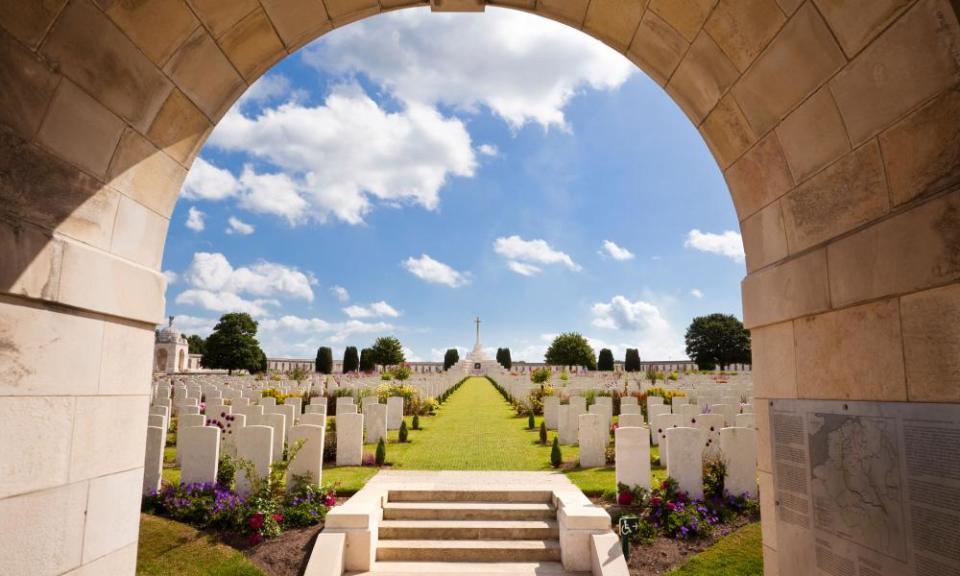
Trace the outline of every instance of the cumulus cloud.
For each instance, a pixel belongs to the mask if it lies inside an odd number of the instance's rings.
[[[187,228],[199,232],[204,230],[205,226],[205,213],[194,207],[190,207],[188,211],[188,216],[185,224]]]
[[[618,261],[625,261],[635,258],[634,254],[625,248],[621,247],[612,241],[608,240],[603,241],[601,254],[604,254]]]
[[[689,231],[687,238],[684,244],[685,247],[705,252],[721,255],[741,263],[745,262],[745,257],[741,235],[737,232],[728,230],[720,234],[700,232],[697,228]]]
[[[197,157],[194,162],[184,182],[181,193],[184,198],[195,200],[209,200],[214,201],[226,199],[237,195],[240,189],[238,181],[229,170],[217,167],[201,157]]]
[[[543,239],[525,240],[516,234],[512,236],[497,238],[494,243],[495,252],[505,258],[509,269],[521,275],[532,276],[542,271],[541,265],[561,264],[572,270],[577,271],[582,269],[568,254],[554,249]]]
[[[181,333],[188,334],[196,334],[202,337],[207,337],[212,332],[214,327],[217,323],[219,319],[207,317],[199,317],[188,315],[176,315],[174,325]]]
[[[228,222],[228,226],[225,231],[228,234],[248,235],[253,233],[255,230],[254,226],[246,223],[235,217],[229,217]]]
[[[366,20],[338,30],[304,50],[304,60],[323,71],[338,74],[361,73],[384,86],[403,102],[449,106],[470,113],[484,106],[516,129],[533,122],[544,127],[567,128],[563,109],[577,93],[587,88],[610,91],[623,84],[635,68],[625,58],[598,41],[558,23],[515,11],[489,8],[483,19],[461,14],[425,14],[421,11],[401,11]]]
[[[670,324],[656,304],[643,300],[632,301],[623,295],[617,295],[607,302],[599,302],[592,305],[593,326],[604,329],[614,330],[629,336],[633,342],[615,345],[605,343],[599,339],[592,340],[604,347],[617,351],[622,351],[629,347],[639,348],[642,355],[647,358],[659,360],[680,359],[686,358],[683,340]]]
[[[345,302],[349,301],[350,297],[349,291],[345,288],[339,285],[335,285],[330,287],[331,293],[341,302]]]
[[[440,190],[452,176],[473,177],[477,161],[469,133],[461,120],[445,116],[430,106],[413,103],[394,113],[384,110],[355,83],[336,86],[321,106],[310,106],[291,101],[249,117],[239,106],[231,109],[211,135],[210,144],[223,150],[241,152],[276,167],[276,172],[259,173],[249,164],[237,180],[236,192],[241,206],[251,211],[282,216],[292,225],[335,218],[351,224],[361,223],[376,201],[389,205],[413,204],[432,210],[438,207]]]
[[[690,290],[690,294],[694,297],[698,299],[703,299],[704,295],[702,291],[696,288]]]
[[[170,270],[162,271],[168,285],[175,284],[179,278],[178,274],[174,271]]]
[[[261,103],[282,98],[286,98],[290,93],[290,81],[285,75],[273,73],[275,74],[267,74],[261,77],[252,85],[248,88],[238,100],[238,104],[257,103]]]
[[[258,338],[267,354],[295,357],[312,357],[319,346],[332,343],[342,343],[353,337],[365,335],[384,334],[394,330],[394,326],[385,322],[365,322],[358,320],[350,320],[343,322],[333,322],[317,317],[303,317],[292,315],[285,315],[280,317],[262,319],[259,324]]]
[[[495,157],[499,155],[499,150],[497,146],[489,144],[482,144],[476,149],[479,153],[485,156],[491,157]]]
[[[223,254],[200,252],[194,254],[191,266],[181,276],[190,287],[176,297],[175,303],[194,306],[217,312],[246,312],[258,317],[270,315],[270,307],[281,305],[279,298],[312,301],[314,296],[312,287],[316,282],[312,275],[302,272],[296,268],[262,260],[248,266],[234,268]]]
[[[470,278],[468,273],[461,272],[444,263],[438,261],[423,253],[419,258],[410,257],[403,261],[403,265],[410,273],[427,282],[441,284],[452,287],[459,287],[469,283]]]
[[[366,306],[354,305],[343,308],[344,313],[351,318],[361,319],[362,318],[397,317],[401,314],[385,301],[379,301]]]

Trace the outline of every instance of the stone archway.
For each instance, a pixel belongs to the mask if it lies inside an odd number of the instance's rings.
[[[0,487],[0,539],[18,554],[0,556],[0,573],[61,574],[83,565],[99,573],[132,574],[134,563],[154,326],[163,319],[165,281],[158,271],[170,215],[188,168],[212,127],[249,84],[284,56],[332,28],[393,8],[428,4],[417,0],[11,0],[0,4],[0,317]],[[658,82],[696,124],[724,173],[741,223],[749,272],[742,284],[745,322],[753,330],[757,397],[932,402],[960,402],[960,61],[960,26],[951,0],[501,0],[488,3],[522,9],[569,24],[621,51]],[[758,402],[764,518],[774,518],[768,416]],[[764,520],[764,548],[769,573],[776,573],[776,525]],[[482,0],[434,0],[443,9],[482,9]]]

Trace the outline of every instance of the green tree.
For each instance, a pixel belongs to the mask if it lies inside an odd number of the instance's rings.
[[[352,346],[347,346],[344,352],[342,371],[344,373],[351,373],[357,371],[359,367],[359,355],[356,347]]]
[[[333,367],[333,357],[331,348],[327,347],[318,347],[315,363],[315,371],[322,374],[331,374]]]
[[[557,436],[555,436],[553,440],[550,457],[550,460],[552,467],[557,468],[562,464],[562,455]]]
[[[374,363],[381,366],[391,366],[403,363],[405,359],[400,341],[395,337],[381,337],[376,339],[371,349],[373,356]]]
[[[597,362],[597,369],[600,371],[613,371],[615,362],[613,354],[611,350],[606,348],[600,350]]]
[[[546,352],[545,357],[547,364],[561,366],[582,366],[594,371],[597,367],[595,354],[585,337],[575,332],[561,334],[555,338]]]
[[[512,368],[512,363],[511,352],[509,348],[502,348],[502,358],[498,357],[497,359],[501,366],[508,370]]]
[[[721,370],[733,363],[751,363],[751,346],[750,335],[741,322],[733,315],[716,313],[694,318],[686,332],[685,338],[687,355],[697,363],[699,370],[710,370],[719,366]]]
[[[246,313],[229,313],[223,315],[206,341],[206,347],[203,363],[205,367],[213,369],[226,369],[232,374],[233,370],[246,370],[252,373],[266,370],[266,356],[260,348],[259,343],[256,338],[258,324]]]
[[[404,443],[408,442],[408,429],[405,420],[402,420],[400,428],[398,434],[398,438],[399,442]]]
[[[378,442],[376,447],[375,458],[375,462],[377,466],[383,466],[385,462],[386,456],[386,447],[385,442],[383,437],[381,437]]]
[[[365,348],[360,351],[359,366],[360,372],[371,372],[375,370],[376,366],[374,359],[373,351],[369,348]]]
[[[457,349],[452,348],[447,350],[444,356],[444,371],[448,370],[459,362],[459,354]]]
[[[636,372],[641,370],[641,361],[638,349],[632,348],[627,348],[625,355],[624,369],[628,372]]]
[[[203,355],[205,351],[206,342],[201,336],[197,335],[192,335],[188,337],[188,350],[190,354],[198,354]]]
[[[542,420],[540,425],[539,432],[539,440],[540,444],[545,445],[547,444],[547,429],[545,424],[545,420]]]
[[[501,362],[503,358],[503,348],[497,348],[497,351],[495,357],[496,362],[502,364]]]

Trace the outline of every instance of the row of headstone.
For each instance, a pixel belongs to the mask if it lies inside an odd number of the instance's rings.
[[[677,481],[679,489],[685,491],[694,499],[703,498],[703,462],[709,440],[706,432],[702,428],[684,427],[674,427],[665,431],[664,436],[666,446],[661,448],[661,456],[666,455],[667,475]],[[724,484],[726,492],[736,495],[757,496],[757,431],[752,427],[723,427],[716,432],[718,440],[716,454],[724,460],[726,473]],[[615,432],[616,483],[639,487],[651,489],[650,444],[651,436],[645,427],[621,425]],[[581,445],[581,466],[585,465]],[[589,458],[594,458],[595,454],[591,453]]]

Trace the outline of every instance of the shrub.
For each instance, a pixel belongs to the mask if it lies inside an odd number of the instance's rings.
[[[703,470],[704,496],[707,498],[712,498],[723,497],[725,493],[724,481],[726,473],[726,463],[720,456],[714,456],[704,459]]]
[[[530,411],[528,415],[527,425],[527,429],[532,431],[535,427],[535,417],[532,411]]]
[[[378,386],[375,393],[380,403],[387,403],[389,396],[402,397],[404,400],[404,415],[416,414],[421,408],[421,404],[419,392],[415,387],[409,385],[397,383],[383,383]]]
[[[398,435],[399,442],[406,443],[408,439],[408,431],[406,421],[402,420]]]
[[[386,456],[386,447],[384,439],[381,437],[377,444],[375,456],[375,464],[382,467],[385,462]]]
[[[226,454],[221,454],[218,462],[217,481],[217,485],[229,489],[233,487],[234,483],[236,468],[233,458]]]
[[[414,413],[412,421],[412,429],[415,430],[420,430],[419,415]]]
[[[552,371],[548,368],[544,367],[533,370],[530,374],[531,382],[538,384],[543,384],[549,382],[552,375]]]
[[[553,442],[551,450],[550,461],[552,467],[557,468],[562,464],[562,455],[558,440],[558,439],[555,435]]]
[[[555,392],[554,388],[548,384],[543,384],[538,388],[532,389],[528,397],[528,406],[523,406],[524,411],[529,410],[536,414],[543,414],[543,399],[549,396],[553,396]]]
[[[411,369],[407,366],[402,364],[393,369],[392,374],[394,379],[401,381],[404,381],[410,378],[411,374]]]
[[[539,432],[539,440],[540,444],[545,445],[547,444],[547,429],[544,421],[541,421]]]

